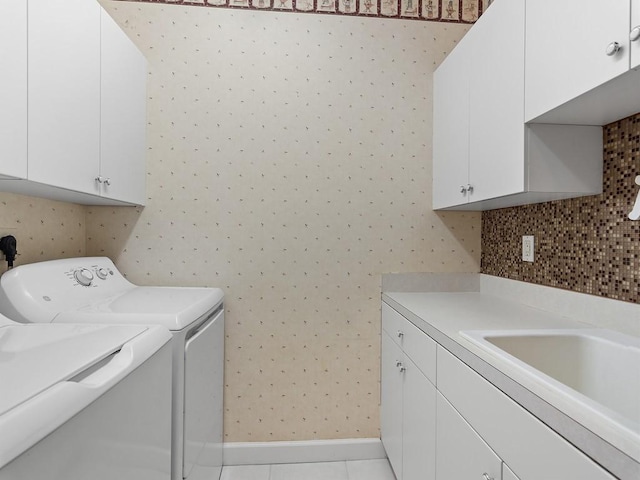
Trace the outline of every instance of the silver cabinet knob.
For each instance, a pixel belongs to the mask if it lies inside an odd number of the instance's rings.
[[[473,193],[474,189],[473,185],[469,184],[468,186],[467,184],[467,190],[469,194]]]
[[[110,178],[106,178],[104,181],[104,184],[108,186],[112,185],[111,184],[111,180]]]
[[[467,193],[467,187],[465,186],[461,186],[460,189],[460,193],[465,194]]]
[[[618,53],[621,49],[621,45],[617,42],[611,42],[607,47],[605,51],[607,56],[613,56]]]
[[[100,184],[104,182],[104,178],[103,177],[99,175],[100,176],[95,177],[95,182],[99,183]]]
[[[640,39],[640,25],[636,26],[630,31],[630,33],[629,37],[631,42],[638,41],[636,40]]]
[[[404,333],[402,331],[398,330],[397,334],[398,338],[402,338],[404,335]]]

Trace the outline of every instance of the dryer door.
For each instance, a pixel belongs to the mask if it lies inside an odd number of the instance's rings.
[[[187,341],[185,349],[184,438],[183,467],[183,477],[188,478],[190,474],[204,469],[207,473],[207,478],[216,478],[222,465],[223,389],[224,343],[224,311],[220,310],[213,313],[209,319],[205,321]]]

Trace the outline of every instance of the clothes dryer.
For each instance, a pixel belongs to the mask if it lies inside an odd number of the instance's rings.
[[[171,330],[173,355],[172,426],[172,480],[218,479],[222,468],[222,444],[224,340],[224,315],[223,292],[217,288],[139,286],[131,283],[119,272],[111,260],[105,257],[86,257],[49,261],[19,266],[5,273],[0,279],[0,312],[17,321],[29,323],[79,323],[143,325],[161,325]]]
[[[17,324],[0,315],[0,479],[95,480],[169,480],[171,473],[171,369],[170,333],[159,326],[39,325]]]

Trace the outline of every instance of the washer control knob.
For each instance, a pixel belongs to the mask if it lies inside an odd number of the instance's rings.
[[[105,268],[97,268],[96,270],[96,274],[99,279],[104,280],[107,278],[108,272]]]
[[[85,268],[79,268],[74,273],[74,278],[80,285],[85,286],[90,286],[94,278],[93,273],[89,270]]]

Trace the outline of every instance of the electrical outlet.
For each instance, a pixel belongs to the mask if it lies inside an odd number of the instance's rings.
[[[522,237],[522,260],[529,262],[534,262],[534,236],[526,235]]]

